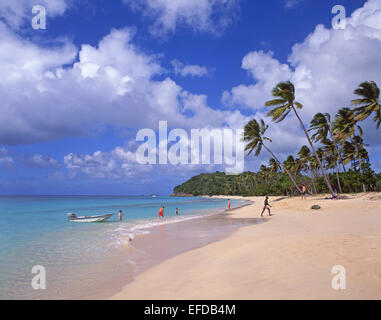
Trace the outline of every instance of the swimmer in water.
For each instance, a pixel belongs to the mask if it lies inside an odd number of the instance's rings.
[[[118,217],[119,221],[122,221],[123,213],[122,215],[122,210],[120,210],[118,214]]]
[[[164,218],[164,206],[162,206],[159,210],[159,219]]]

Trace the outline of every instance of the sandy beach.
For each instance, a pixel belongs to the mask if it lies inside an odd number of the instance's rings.
[[[139,274],[134,282],[129,284],[111,299],[381,299],[381,193],[364,193],[353,195],[347,195],[341,200],[325,200],[323,195],[308,197],[306,201],[301,201],[299,197],[294,198],[270,197],[273,216],[269,217],[266,212],[260,223],[242,227],[223,239],[205,246],[179,254]],[[232,211],[231,218],[260,218],[264,197],[249,197],[245,200],[255,201],[251,205]],[[333,276],[332,267],[337,265],[344,266],[346,273],[346,290],[333,290],[331,283]],[[319,204],[321,210],[310,210],[313,204]]]

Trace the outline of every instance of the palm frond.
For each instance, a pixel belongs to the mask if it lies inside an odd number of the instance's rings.
[[[283,105],[288,102],[284,99],[272,99],[274,100],[270,100],[266,102],[265,101],[265,106],[272,106]]]
[[[287,116],[291,109],[290,110],[290,105],[287,104],[273,109],[269,111],[266,115],[267,117],[271,117],[273,122],[279,122],[281,121]]]

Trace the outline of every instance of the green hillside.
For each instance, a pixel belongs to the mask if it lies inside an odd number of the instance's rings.
[[[216,172],[210,174],[204,173],[191,178],[182,184],[174,188],[174,194],[182,193],[189,194],[196,196],[203,195],[246,195],[283,194],[285,195],[294,193],[294,189],[288,178],[284,174],[279,174],[271,178],[263,177],[261,173],[246,172],[239,175],[227,175],[223,172]]]
[[[200,174],[191,178],[182,184],[174,188],[174,195],[179,194],[189,194],[194,196],[207,195],[234,195],[253,196],[276,195],[296,195],[298,194],[287,175],[281,172],[273,174],[265,170],[255,173],[249,171],[238,175],[227,175],[223,172],[207,173]],[[360,179],[360,173],[350,170],[345,173],[340,173],[340,177],[343,191],[345,193],[362,191],[362,182]],[[313,180],[308,176],[299,174],[295,178],[297,184],[306,184],[309,193],[327,193],[328,190],[322,176],[317,177]],[[368,177],[367,182],[368,191],[381,191],[380,174],[376,174]],[[329,173],[329,178],[335,190],[338,190],[337,180],[335,175]]]

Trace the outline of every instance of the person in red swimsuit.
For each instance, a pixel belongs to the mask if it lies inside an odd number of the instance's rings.
[[[159,210],[159,219],[162,218],[164,218],[164,206],[162,206]]]
[[[120,210],[118,216],[119,221],[122,221],[123,213],[122,215],[122,210]]]
[[[228,210],[230,211],[231,210],[230,205],[231,207],[230,199],[228,199]]]

